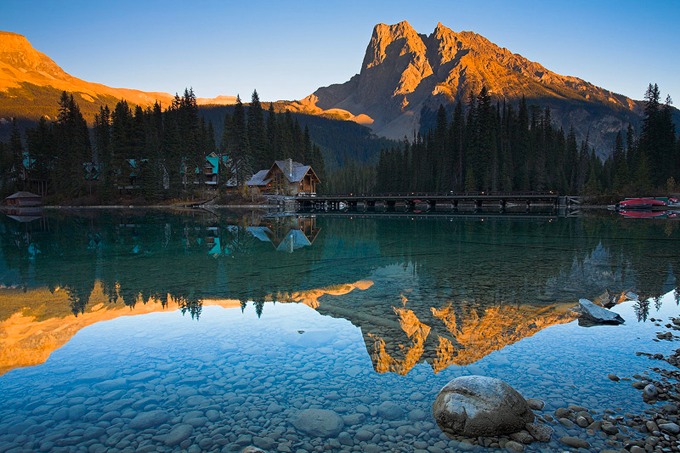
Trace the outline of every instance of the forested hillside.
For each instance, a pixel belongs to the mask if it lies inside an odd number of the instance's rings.
[[[366,164],[375,165],[381,150],[396,145],[395,141],[374,135],[369,128],[350,121],[346,121],[327,118],[320,116],[286,112],[284,104],[270,103],[276,112],[284,111],[284,115],[290,116],[290,121],[296,121],[302,129],[307,128],[312,141],[320,147],[326,166],[327,173],[331,173],[347,164],[354,162],[362,165]],[[217,138],[221,136],[223,127],[222,120],[226,114],[233,114],[235,106],[200,106],[199,114],[206,122],[213,123]],[[248,111],[250,107],[247,104],[244,108]]]
[[[107,106],[101,107],[95,118],[91,134],[78,104],[73,95],[63,92],[58,104],[58,113],[55,121],[42,120],[23,134],[17,123],[13,124],[10,140],[6,143],[0,142],[0,194],[6,195],[16,190],[32,190],[52,200],[85,203],[112,203],[123,197],[132,197],[146,202],[199,196],[204,189],[206,157],[213,152],[219,160],[219,190],[240,190],[251,175],[261,169],[272,167],[273,161],[288,158],[311,165],[323,181],[325,167],[320,148],[312,142],[308,129],[303,127],[289,114],[277,114],[271,109],[264,112],[255,91],[247,112],[239,98],[235,107],[220,118],[221,132],[217,135],[212,124],[201,117],[193,91],[188,88],[181,97],[177,96],[164,112],[158,103],[145,109],[120,100],[112,110]]]
[[[604,161],[599,158],[587,138],[579,143],[573,129],[566,131],[556,127],[552,121],[550,108],[529,107],[523,98],[517,110],[508,104],[493,103],[485,86],[476,96],[470,96],[466,104],[456,103],[450,122],[444,107],[439,107],[434,128],[421,135],[414,142],[382,151],[376,173],[376,191],[553,191],[572,194],[629,193],[643,193],[647,191],[674,191],[680,178],[680,143],[677,139],[670,98],[661,104],[659,86],[650,84],[645,95],[645,109],[640,132],[636,133],[632,125],[617,133],[610,157]]]
[[[550,108],[530,105],[523,98],[518,107],[494,102],[485,87],[465,102],[457,102],[451,115],[440,105],[433,129],[398,142],[376,138],[368,129],[354,123],[286,112],[276,113],[274,103],[265,110],[255,90],[247,107],[238,98],[235,106],[199,108],[191,89],[176,97],[166,111],[158,104],[144,109],[119,100],[112,109],[100,107],[90,130],[73,95],[63,92],[59,100],[56,121],[43,120],[23,133],[16,122],[12,123],[10,140],[0,143],[0,196],[19,190],[32,190],[52,200],[86,203],[111,203],[127,197],[145,202],[205,196],[207,156],[219,160],[216,189],[242,192],[246,181],[259,170],[270,168],[274,161],[290,158],[312,167],[321,180],[319,190],[324,193],[433,191],[442,192],[484,191],[501,192],[530,191],[553,191],[564,194],[662,194],[677,191],[680,178],[680,142],[677,138],[670,98],[662,103],[659,87],[650,83],[645,96],[644,118],[638,131],[631,125],[616,135],[610,157],[602,161],[587,138],[579,142],[573,129],[566,131],[556,126]]]

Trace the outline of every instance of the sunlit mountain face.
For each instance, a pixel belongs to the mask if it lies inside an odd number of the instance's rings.
[[[540,109],[551,108],[551,120],[567,131],[573,127],[579,140],[586,139],[602,154],[610,153],[616,133],[631,124],[639,124],[642,113],[642,103],[594,85],[577,77],[560,75],[471,31],[456,32],[439,23],[430,35],[418,33],[407,21],[391,25],[379,24],[374,27],[359,72],[348,81],[320,88],[302,100],[290,102],[277,102],[277,109],[354,121],[370,127],[375,134],[398,140],[412,136],[414,131],[426,130],[434,126],[435,113],[440,104],[451,110],[454,102],[466,102],[470,95],[477,95],[484,85],[494,101],[516,105],[523,96],[529,104]],[[121,98],[141,107],[151,106],[157,102],[165,109],[172,103],[173,95],[169,93],[140,91],[133,88],[116,88],[82,80],[65,72],[56,62],[34,48],[26,37],[14,33],[0,31],[0,118],[17,118],[23,121],[37,121],[40,117],[56,118],[61,91],[71,92],[87,120],[91,122],[101,106],[108,105],[111,109]],[[229,105],[235,103],[235,96],[224,95],[214,98],[197,98],[198,105]],[[674,109],[676,121],[680,119],[680,112]],[[641,97],[646,87],[639,88]]]
[[[125,100],[131,104],[146,107],[153,106],[157,101],[164,109],[171,105],[174,94],[159,92],[146,92],[129,88],[112,88],[99,83],[85,81],[67,73],[55,62],[50,57],[35,49],[26,37],[15,33],[0,31],[0,118],[36,121],[45,115],[52,120],[56,119],[60,94],[64,91],[74,94],[74,98],[79,105],[86,119],[91,122],[101,106],[107,105],[112,109],[119,100]],[[202,98],[197,99],[199,104],[223,105],[235,103],[235,96],[220,96],[212,99]],[[177,87],[178,92],[186,87]]]
[[[418,33],[407,21],[392,25],[382,24],[376,25],[370,38],[359,72],[348,81],[320,88],[308,97],[291,104],[289,108],[300,111],[348,119],[370,126],[376,134],[399,140],[412,136],[413,132],[433,128],[438,107],[443,104],[451,114],[455,102],[468,103],[470,96],[478,96],[482,87],[486,87],[494,102],[516,106],[523,97],[532,105],[541,110],[551,108],[551,120],[566,131],[573,127],[580,142],[588,136],[589,143],[602,153],[608,153],[612,147],[617,132],[639,122],[642,114],[642,103],[594,85],[577,77],[560,75],[471,31],[456,32],[440,23],[429,35]],[[640,98],[646,87],[640,86]]]
[[[677,222],[657,222],[633,225],[619,219],[538,217],[490,219],[449,216],[409,217],[405,219],[297,217],[271,218],[260,216],[143,213],[133,212],[83,216],[54,214],[25,223],[5,216],[0,223],[0,372],[41,363],[85,327],[120,317],[181,310],[189,321],[200,322],[204,306],[243,309],[250,303],[261,317],[272,304],[298,303],[306,305],[326,316],[347,320],[359,328],[375,371],[408,374],[418,363],[427,363],[436,374],[450,366],[468,366],[492,353],[534,335],[548,327],[571,322],[576,316],[572,309],[580,297],[595,299],[604,292],[637,291],[645,301],[675,289],[678,257],[664,251],[679,238]],[[637,307],[638,319],[646,319],[651,307],[642,305]]]

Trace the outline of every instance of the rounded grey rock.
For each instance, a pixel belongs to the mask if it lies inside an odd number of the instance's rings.
[[[525,426],[530,435],[535,439],[540,442],[549,442],[551,438],[554,431],[552,427],[544,424],[534,423],[529,423]]]
[[[409,420],[414,421],[418,421],[426,419],[427,415],[427,413],[421,409],[414,409],[409,412],[408,416]]]
[[[601,427],[602,431],[609,435],[616,435],[619,431],[619,430],[616,426],[609,422],[604,422]]]
[[[319,409],[306,409],[299,412],[291,421],[295,428],[313,437],[336,437],[341,431],[344,426],[344,421],[337,413],[331,410]]]
[[[659,427],[661,431],[674,435],[676,435],[680,433],[680,426],[675,423],[662,423],[664,424],[659,424]]]
[[[385,401],[378,406],[378,414],[383,418],[389,420],[395,420],[401,418],[403,415],[403,409],[395,403],[389,401]]]
[[[172,429],[165,437],[164,442],[166,446],[175,446],[179,444],[185,440],[190,437],[193,431],[193,426],[186,424],[182,424],[174,427]]]
[[[652,398],[657,396],[658,395],[658,391],[654,385],[653,384],[649,384],[644,387],[643,392],[646,397]]]
[[[578,416],[576,419],[576,423],[579,427],[584,428],[588,426],[589,424],[588,420],[584,417],[582,416]]]
[[[439,426],[445,433],[452,435],[461,435],[469,437],[486,436],[494,436],[516,432],[522,430],[527,423],[533,422],[534,416],[525,399],[514,389],[506,383],[498,379],[489,377],[472,375],[460,377],[452,380],[441,389],[433,405],[433,415]]]
[[[508,441],[505,445],[505,447],[508,451],[515,452],[519,453],[524,451],[525,447],[520,443],[510,440],[512,441]]]
[[[370,431],[363,429],[360,430],[356,432],[355,438],[360,441],[367,441],[373,438],[374,433]]]
[[[534,438],[528,431],[524,430],[518,432],[510,434],[510,437],[512,440],[521,444],[528,444],[532,443],[535,439]]]
[[[532,410],[536,410],[540,411],[544,408],[545,404],[542,400],[534,398],[528,398],[526,401],[529,406]]]
[[[160,425],[164,423],[170,419],[170,414],[164,411],[160,410],[153,410],[155,411],[143,412],[138,414],[130,423],[130,427],[134,429],[144,429],[149,428]]]
[[[561,443],[570,447],[577,448],[586,448],[586,449],[590,448],[590,444],[586,441],[577,437],[569,436],[564,436],[559,439]]]

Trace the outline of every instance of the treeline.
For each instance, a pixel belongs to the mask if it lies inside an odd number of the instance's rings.
[[[450,122],[444,108],[440,106],[435,127],[425,134],[416,136],[412,142],[406,141],[399,147],[383,150],[377,168],[374,190],[379,192],[432,191],[554,191],[573,194],[642,193],[649,191],[674,191],[680,176],[680,142],[676,138],[670,98],[662,106],[658,86],[650,84],[645,96],[646,104],[642,129],[638,137],[630,124],[624,136],[619,132],[610,157],[605,162],[597,157],[587,138],[578,144],[574,130],[566,132],[553,126],[550,109],[529,106],[523,98],[517,108],[504,103],[493,104],[487,88],[483,87],[478,94],[469,98],[464,108],[463,103],[456,103]]]
[[[256,90],[254,90],[249,107],[245,109],[238,95],[234,111],[225,115],[222,139],[222,149],[229,154],[232,172],[239,186],[243,185],[250,176],[260,170],[270,168],[275,160],[290,158],[297,162],[312,166],[317,175],[323,182],[325,174],[324,158],[319,147],[311,140],[308,127],[302,129],[299,123],[288,111],[279,114],[275,113],[273,104],[270,103],[266,116]]]
[[[371,130],[367,127],[351,121],[344,121],[321,116],[294,112],[290,112],[291,120],[297,121],[303,130],[308,129],[311,140],[321,148],[327,174],[345,166],[348,162],[355,162],[360,165],[366,164],[375,165],[381,150],[395,145],[396,141],[374,135]],[[226,114],[234,115],[235,105],[208,105],[199,107],[199,115],[208,122],[213,122],[217,137],[221,137],[223,130],[223,119]],[[288,105],[284,102],[273,102],[273,109],[278,112],[285,112]],[[249,107],[246,103],[245,107],[247,116]],[[267,108],[269,103],[262,103]]]
[[[99,108],[91,132],[73,95],[63,92],[59,102],[59,111],[56,121],[49,122],[43,118],[35,127],[26,130],[24,140],[15,122],[9,143],[0,143],[0,191],[5,194],[15,190],[31,190],[58,200],[71,200],[86,197],[91,201],[111,202],[119,198],[122,190],[149,201],[190,196],[203,189],[205,157],[213,152],[219,155],[219,187],[224,188],[228,181],[234,188],[242,188],[249,177],[258,170],[270,168],[274,160],[289,158],[312,166],[323,179],[324,165],[319,147],[312,142],[307,128],[302,129],[289,113],[275,113],[272,107],[265,113],[255,90],[250,106],[246,109],[239,98],[232,114],[226,114],[218,148],[213,125],[200,117],[193,89],[186,89],[182,96],[176,95],[169,107],[164,112],[159,104],[144,109],[120,100],[111,111],[108,106]]]

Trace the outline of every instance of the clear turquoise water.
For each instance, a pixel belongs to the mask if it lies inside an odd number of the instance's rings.
[[[549,216],[510,218],[437,216],[393,219],[354,217],[274,220],[230,215],[88,212],[84,215],[51,214],[44,220],[23,224],[7,219],[0,220],[0,285],[17,288],[63,288],[71,294],[69,312],[78,314],[89,309],[89,293],[97,282],[119,297],[116,306],[167,293],[184,300],[184,310],[169,309],[159,313],[126,316],[84,328],[40,366],[13,369],[0,377],[0,451],[163,451],[168,450],[239,451],[248,444],[270,451],[432,451],[469,448],[442,435],[431,416],[431,405],[439,389],[452,378],[472,373],[500,377],[525,395],[546,401],[545,414],[568,404],[584,405],[600,415],[605,410],[639,413],[647,407],[629,381],[611,382],[608,372],[626,379],[661,363],[634,355],[636,351],[667,354],[675,344],[652,341],[660,330],[649,318],[664,319],[678,315],[676,275],[680,265],[678,221],[630,221],[613,217],[558,218]],[[627,322],[622,326],[580,327],[576,321],[555,324],[545,321],[555,306],[574,304],[579,297],[593,298],[606,291],[635,290],[649,303],[626,302],[614,308]],[[309,408],[329,409],[342,420],[340,431],[324,437],[294,424],[298,416]],[[336,295],[321,295],[316,310],[298,302],[282,303],[295,292],[351,283],[370,280],[373,286]],[[437,346],[443,337],[456,347],[447,367],[437,365]],[[201,305],[202,299],[235,299],[245,301],[243,310]],[[459,331],[448,329],[432,310],[453,309]],[[415,324],[398,317],[407,310],[426,328],[410,330]],[[579,428],[572,432],[555,424],[556,435],[588,436]],[[550,451],[559,447],[555,444],[533,444],[529,449]],[[266,302],[273,293],[280,302]],[[421,343],[418,332],[428,332]]]

